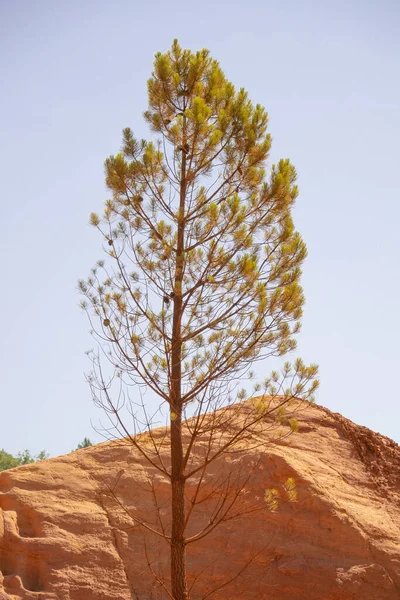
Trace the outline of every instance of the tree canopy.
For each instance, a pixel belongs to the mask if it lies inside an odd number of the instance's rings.
[[[32,455],[30,451],[26,449],[23,451],[18,452],[16,457],[8,453],[3,449],[0,452],[0,471],[2,471],[16,467],[47,459],[49,456],[47,452],[43,450],[37,455]]]

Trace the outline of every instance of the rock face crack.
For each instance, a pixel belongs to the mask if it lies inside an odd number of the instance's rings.
[[[29,512],[11,497],[4,494],[0,497],[0,506],[8,508],[2,511],[3,531],[3,537],[0,554],[0,570],[4,578],[5,588],[17,589],[21,591],[39,592],[43,591],[42,573],[43,565],[42,557],[35,552],[35,527],[29,517]],[[32,521],[35,516],[32,512]]]
[[[84,471],[86,475],[92,483],[95,490],[95,494],[96,500],[102,509],[106,517],[113,540],[115,549],[120,559],[125,576],[127,586],[130,592],[130,600],[136,600],[136,596],[129,578],[127,568],[118,535],[118,529],[113,525],[110,514],[102,497],[103,490],[101,490],[100,484],[80,461],[76,463],[82,471]]]
[[[128,575],[127,565],[125,563],[124,554],[121,547],[121,543],[119,539],[119,532],[118,528],[113,525],[110,515],[106,506],[100,495],[99,502],[107,518],[108,523],[114,540],[114,545],[117,552],[121,560],[125,575],[127,584],[129,588],[132,600],[136,600],[136,595],[134,591]]]
[[[25,510],[21,512],[9,510],[4,511],[0,509],[0,516],[2,524],[0,528],[0,599],[2,586],[6,594],[5,598],[24,600],[61,600],[58,595],[47,590],[44,584],[43,574],[44,566],[44,560],[40,552],[40,546],[41,540],[33,535],[22,537],[21,532],[26,534],[27,528],[31,535],[34,530],[34,525],[30,524]],[[20,514],[22,514],[22,524],[19,523]],[[9,503],[10,498],[7,498],[7,506]]]

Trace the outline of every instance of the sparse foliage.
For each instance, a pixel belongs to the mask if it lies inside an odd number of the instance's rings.
[[[85,448],[92,446],[92,443],[88,437],[85,437],[81,443],[79,443],[76,449],[77,450]]]
[[[214,482],[220,498],[210,503],[210,521],[202,530],[192,531],[191,518],[198,505],[205,500],[205,476],[212,462],[230,452],[243,453],[245,447],[256,446],[266,423],[270,421],[270,439],[282,438],[297,430],[294,401],[312,400],[316,385],[317,366],[307,366],[298,358],[253,387],[259,398],[249,402],[240,382],[253,376],[251,364],[269,357],[283,356],[296,348],[295,334],[299,331],[304,297],[299,281],[307,247],[293,225],[291,211],[298,193],[295,168],[284,158],[267,170],[266,163],[271,145],[266,111],[259,105],[253,105],[244,89],[236,90],[206,49],[195,53],[182,49],[176,40],[167,54],[156,53],[152,75],[148,82],[149,107],[144,116],[154,135],[154,141],[137,140],[129,128],[124,129],[122,150],[105,161],[106,183],[112,194],[101,217],[93,212],[89,220],[103,237],[106,260],[99,260],[89,277],[78,284],[100,350],[89,353],[94,367],[88,378],[95,402],[104,408],[112,424],[171,485],[170,516],[151,530],[169,542],[171,553],[170,582],[166,582],[150,568],[170,599],[181,600],[189,599],[185,558],[188,545],[211,533],[220,523],[242,514],[241,493],[250,474],[237,469],[227,480]],[[138,402],[140,390],[150,389],[160,400],[160,413],[168,407],[170,429],[162,436],[151,431],[155,420],[144,401]],[[122,412],[127,400],[134,418],[134,431],[129,431]],[[265,494],[264,507],[276,508],[278,492],[271,490]],[[287,480],[286,495],[294,501],[295,485]],[[143,520],[131,515],[144,528],[150,528]],[[147,426],[147,437],[136,435]],[[100,357],[110,360],[106,368]],[[134,399],[128,393],[133,385]],[[164,461],[166,450],[171,461]]]

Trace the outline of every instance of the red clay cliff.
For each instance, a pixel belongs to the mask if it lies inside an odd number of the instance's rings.
[[[196,600],[247,565],[242,574],[210,597],[221,600],[246,600],[252,598],[271,600],[399,600],[400,593],[400,448],[392,441],[321,407],[309,406],[299,419],[299,431],[283,442],[249,450],[244,459],[251,475],[245,490],[246,499],[263,502],[264,490],[294,477],[297,490],[296,502],[280,502],[278,510],[249,513],[218,528],[208,537],[188,548],[188,566],[191,579],[199,576],[190,599]],[[121,441],[112,441],[63,456],[0,473],[0,600],[160,600],[168,597],[152,575],[151,570],[168,578],[168,546],[132,521],[128,513],[154,518],[155,507],[147,488],[150,480],[158,493],[158,510],[168,512],[169,486],[130,445]],[[233,455],[216,463],[209,474],[210,479],[232,468],[236,459]],[[195,518],[199,524],[207,517],[205,508]],[[108,491],[114,488],[118,501]]]

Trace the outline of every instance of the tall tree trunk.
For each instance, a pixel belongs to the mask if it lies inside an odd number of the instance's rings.
[[[173,314],[171,360],[172,365],[171,372],[171,391],[170,404],[171,418],[170,425],[171,447],[172,527],[171,538],[171,587],[174,600],[188,600],[188,595],[186,577],[186,553],[184,525],[185,521],[185,480],[183,472],[182,408],[181,383],[182,340],[181,336],[182,318],[182,289],[184,258],[184,216],[186,189],[186,156],[182,151],[182,166],[180,192],[180,203],[178,221],[178,231],[174,295],[174,310]]]
[[[181,417],[179,416],[171,422],[171,446],[172,468],[172,519],[171,552],[171,579],[172,593],[174,600],[187,600],[188,596],[186,578],[186,552],[184,532],[185,510],[185,500],[184,496],[185,488],[185,482],[182,476],[181,471],[183,460],[182,435],[182,428]]]

